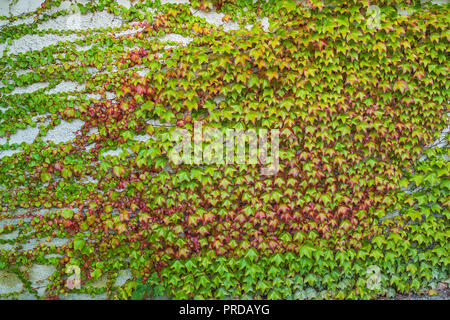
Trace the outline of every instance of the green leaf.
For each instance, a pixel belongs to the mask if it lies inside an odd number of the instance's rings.
[[[402,178],[399,183],[399,186],[404,188],[408,188],[409,184],[409,183],[408,179],[404,178]]]
[[[61,174],[63,178],[67,179],[72,176],[72,174],[71,170],[67,169],[69,168],[64,168],[63,170],[62,168]]]
[[[307,243],[304,243],[300,248],[299,253],[300,257],[306,257],[310,259],[312,258],[312,254],[315,250],[315,249],[311,244]]]
[[[255,248],[250,248],[245,255],[245,258],[247,258],[251,261],[253,262],[257,260],[258,254]]]
[[[81,251],[85,246],[85,240],[80,238],[76,238],[73,243],[74,243],[74,250],[78,250]]]
[[[63,209],[62,211],[62,215],[65,219],[69,219],[73,217],[73,211],[69,209]]]
[[[413,174],[412,180],[415,182],[416,186],[420,186],[424,179],[424,176],[420,174],[415,174],[414,176]]]
[[[97,268],[98,269],[95,269],[92,273],[91,271],[91,275],[94,279],[98,279],[102,274],[102,271],[101,270]]]
[[[46,172],[42,172],[40,176],[41,180],[41,181],[45,183],[51,180],[51,174]]]

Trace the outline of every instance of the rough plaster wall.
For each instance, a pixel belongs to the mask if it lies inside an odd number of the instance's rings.
[[[122,25],[121,19],[106,12],[101,12],[79,16],[75,14],[59,17],[42,23],[38,26],[39,30],[53,29],[66,30],[73,30],[114,27],[118,27]],[[7,47],[7,55],[16,54],[33,50],[39,50],[60,41],[72,42],[79,38],[77,35],[60,36],[47,34],[43,36],[35,35],[26,35],[13,41],[11,45],[0,44],[0,56]],[[71,122],[63,121],[47,133],[43,140],[58,143],[68,142],[75,138],[77,130],[81,128],[84,122],[80,120],[75,120]],[[18,94],[31,93],[42,88],[49,94],[64,92],[80,91],[84,89],[83,85],[65,80],[53,88],[48,89],[49,83],[41,82],[24,87],[15,88],[10,94]],[[16,292],[19,299],[36,299],[32,294],[20,293],[24,286],[15,274],[6,270],[0,270],[0,294]],[[38,295],[43,295],[50,275],[55,271],[54,267],[36,264],[29,271],[33,287],[38,287]],[[223,27],[225,31],[237,30],[240,26],[234,22],[222,23],[223,15],[213,11],[208,13],[192,10],[193,15],[204,18],[208,23]],[[9,144],[20,143],[32,144],[39,132],[39,125],[20,130],[10,137]],[[12,8],[12,14],[16,15],[33,11],[40,6],[40,1],[34,0],[20,0]],[[49,243],[42,239],[33,239],[22,245],[21,250],[29,250],[40,244],[60,246],[64,245],[70,240],[66,239],[52,239]],[[194,39],[173,33],[162,36],[158,40],[162,42],[176,42],[180,46],[186,46]],[[130,270],[121,270],[116,280],[116,285],[122,285],[132,277]],[[8,1],[0,0],[0,16],[10,16]],[[123,152],[132,152],[129,149],[125,150],[120,149],[104,151],[102,156],[117,156]],[[90,295],[70,293],[62,299],[90,299]],[[14,241],[19,235],[19,231],[4,235],[0,235],[0,239]],[[0,151],[0,162],[3,157],[12,155],[21,151],[21,149]],[[57,8],[52,8],[50,12],[56,12],[70,7],[70,2],[65,1]],[[189,0],[161,0],[162,4],[170,3],[189,4]],[[14,25],[33,22],[33,18],[23,18],[10,24]],[[18,250],[14,244],[0,244],[0,249],[11,250]],[[105,279],[100,278],[92,285],[96,287],[102,287],[106,285]],[[139,31],[135,29],[116,32],[117,36],[130,34]],[[139,141],[146,141],[152,138],[148,134],[134,137]],[[129,8],[132,4],[127,0],[118,0],[119,5]],[[16,224],[20,219],[11,219],[8,221],[2,220],[2,224]],[[16,71],[16,75],[25,74],[28,70]],[[137,70],[138,74],[145,76],[146,70]],[[103,294],[95,297],[97,299],[105,299],[107,295]],[[0,144],[6,143],[7,139],[0,136]],[[91,71],[94,75],[98,71],[92,67]],[[113,99],[115,95],[109,94],[107,99]],[[0,27],[8,22],[1,21]],[[79,49],[88,50],[90,46]],[[165,125],[156,122],[155,125]],[[177,47],[169,45],[165,47]],[[99,99],[102,97],[91,97]]]
[[[9,1],[1,0],[0,1],[0,16],[8,16],[9,14]]]
[[[76,19],[74,15],[62,17],[41,23],[39,30],[54,29],[73,30],[87,28],[96,28],[117,27],[122,24],[121,19],[105,12],[89,14]],[[32,50],[39,50],[51,44],[55,44],[59,41],[73,41],[77,39],[76,35],[63,36],[51,35],[40,36],[36,35],[27,35],[13,41],[12,45],[0,44],[0,55],[3,54],[4,48],[8,47],[8,54],[15,54]],[[83,121],[77,120],[70,122],[63,121],[49,132],[43,140],[52,141],[56,143],[63,143],[71,141],[75,136],[75,132],[81,128]],[[32,294],[20,293],[24,286],[16,275],[6,270],[0,270],[0,294],[17,292],[16,298],[25,299],[36,299]],[[33,286],[38,288],[39,295],[43,295],[50,275],[55,271],[54,267],[36,264],[29,270]],[[191,9],[192,14],[204,19],[209,23],[221,27],[226,31],[239,30],[239,24],[232,22],[222,23],[223,14],[212,11],[208,13]],[[38,126],[17,131],[10,139],[10,143],[32,143],[39,132]],[[19,0],[12,8],[12,14],[16,15],[33,11],[41,4],[39,0]],[[83,90],[83,86],[65,80],[52,89],[47,90],[47,93],[78,91]],[[21,250],[31,249],[42,243],[49,245],[61,246],[67,243],[69,239],[52,239],[50,243],[42,239],[34,239],[23,245]],[[193,39],[176,34],[169,34],[159,38],[161,42],[173,41],[178,42],[180,46],[188,45]],[[11,93],[16,94],[29,93],[39,89],[47,88],[48,83],[38,83],[27,87],[17,88]],[[122,285],[132,277],[130,270],[121,270],[116,280],[116,285]],[[9,0],[0,0],[0,16],[9,16]],[[91,299],[90,295],[70,293],[65,299]],[[19,231],[4,235],[0,235],[0,239],[7,240],[13,240],[19,236]],[[258,20],[265,31],[269,33],[269,20],[266,16]],[[104,152],[102,156],[117,156],[125,150],[119,149]],[[3,157],[13,155],[21,150],[0,151],[0,162]],[[189,4],[189,0],[161,0],[162,4],[172,3]],[[59,8],[52,9],[53,12],[70,7],[70,2],[64,1]],[[99,278],[93,286],[101,287],[106,285],[105,279]],[[0,244],[0,249],[8,250],[14,248],[14,244]],[[131,3],[127,0],[118,0],[119,4],[129,9]],[[136,32],[136,30],[117,31],[117,35],[124,35]],[[146,141],[152,137],[146,135],[134,137],[140,141]],[[2,220],[3,224],[17,223],[19,219],[11,219],[11,221]],[[95,297],[95,299],[105,299],[106,295],[102,294]],[[6,137],[0,137],[0,144],[6,143]],[[25,23],[30,20],[22,19],[14,24]],[[138,74],[144,75],[146,70],[138,70]],[[435,0],[436,3],[448,2],[448,0]],[[5,21],[0,21],[0,27],[8,23]],[[24,73],[28,70],[20,70],[17,74]],[[409,14],[403,11],[399,14]],[[115,96],[108,96],[112,100]],[[94,74],[96,69],[91,70]],[[249,28],[252,26],[243,26]]]
[[[89,28],[96,28],[119,27],[122,25],[121,19],[113,15],[106,12],[97,12],[84,15],[79,15],[75,14],[67,16],[61,16],[54,19],[43,22],[38,27],[39,30],[53,29],[66,30],[77,30]],[[11,45],[0,44],[0,56],[4,49],[8,49],[8,55],[16,54],[33,50],[40,50],[48,46],[67,41],[72,42],[80,38],[76,35],[61,36],[57,35],[48,34],[43,36],[35,35],[26,35],[18,39],[13,40]],[[213,10],[207,13],[199,10],[191,9],[192,14],[204,19],[209,23],[223,28],[225,32],[239,29],[239,25],[234,22],[223,23],[224,13],[218,13]],[[74,137],[73,132],[65,130],[65,126],[59,126],[52,130],[44,140],[52,140],[56,143],[71,141]],[[13,8],[13,15],[34,11],[40,5],[39,1],[33,0],[20,0]],[[32,143],[37,135],[38,130],[35,128],[27,128],[29,129],[19,130],[10,141]],[[79,91],[83,90],[83,87],[76,83],[68,81],[60,82],[55,88],[46,90],[46,93],[51,94],[60,92]],[[40,89],[46,89],[50,84],[42,81],[25,87],[19,87],[14,89],[10,94],[16,94],[31,93]],[[160,37],[158,41],[165,42],[177,42],[181,46],[187,45],[194,39],[173,33]],[[7,0],[0,0],[0,15],[9,15]],[[50,9],[50,12],[56,12],[70,7],[70,1],[63,1],[59,7]],[[162,4],[172,3],[183,4],[188,4],[189,0],[162,0]],[[5,156],[9,156],[21,150],[7,150],[5,151],[0,151],[0,159]],[[116,35],[124,35],[133,33],[139,31],[134,29],[116,32]],[[268,31],[268,19],[264,18],[260,20],[264,30]],[[127,0],[121,0],[119,4],[129,8],[132,4]],[[17,75],[27,72],[26,70],[21,70]],[[23,24],[28,18],[18,21]],[[0,143],[4,143],[4,138],[0,137]],[[89,50],[89,46],[82,50]],[[146,71],[140,70],[141,74]],[[30,1],[33,5],[29,6]]]
[[[54,29],[63,30],[82,30],[90,28],[92,29],[110,27],[117,27],[121,25],[121,19],[114,15],[107,12],[100,12],[90,13],[90,12],[84,15],[80,15],[76,13],[71,14],[67,16],[60,16],[55,19],[49,20],[42,23],[38,26],[38,30]]]
[[[44,140],[53,141],[57,144],[67,142],[73,140],[76,136],[76,132],[84,125],[84,121],[77,119],[71,122],[63,121],[57,126],[48,132]],[[65,132],[65,134],[61,136],[61,132]]]
[[[11,14],[15,16],[18,15],[31,12],[39,8],[41,4],[41,1],[33,0],[19,0],[16,4],[12,6],[11,10]]]

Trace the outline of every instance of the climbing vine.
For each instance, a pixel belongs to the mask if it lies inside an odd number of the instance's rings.
[[[163,295],[179,299],[267,298],[272,299],[366,299],[403,293],[419,292],[449,279],[449,241],[448,82],[449,14],[448,5],[422,4],[418,1],[194,1],[183,3],[162,3],[158,1],[133,1],[130,9],[113,0],[86,1],[76,4],[81,15],[107,12],[121,18],[122,26],[93,29],[68,30],[38,29],[42,22],[74,14],[70,9],[58,9],[62,2],[45,0],[39,9],[20,16],[1,17],[9,22],[0,29],[0,42],[7,45],[0,62],[2,84],[0,106],[0,235],[17,235],[0,239],[0,269],[16,274],[24,284],[24,290],[38,295],[26,271],[35,264],[52,265],[56,270],[45,289],[45,298],[58,298],[69,292],[105,293],[111,298],[127,299]],[[193,133],[195,121],[216,129],[279,129],[279,171],[272,175],[261,175],[260,164],[176,164],[169,158],[174,130],[181,128]],[[25,35],[77,36],[40,49],[14,54],[7,49]],[[56,143],[45,139],[48,133],[62,123],[82,120],[83,124],[72,141]],[[11,137],[30,126],[40,128],[36,138],[30,143],[16,143]],[[71,288],[66,285],[70,265],[80,268],[81,288]],[[222,27],[207,22],[197,11],[223,13]],[[369,4],[379,7],[379,25],[367,24]],[[79,84],[80,90],[65,92],[54,90],[66,80]],[[171,33],[192,41],[186,44],[160,40]],[[115,280],[121,270],[131,270],[132,277],[119,286]],[[49,84],[30,93],[17,93],[17,89],[42,83]],[[227,23],[238,24],[239,28],[224,30]],[[398,8],[409,9],[409,15],[398,14]],[[93,286],[99,279],[106,279],[103,287]],[[261,22],[264,17],[271,23],[267,29]],[[38,241],[34,247],[27,248],[29,241]],[[15,152],[4,157],[1,152],[7,150]],[[33,22],[17,23],[31,17]]]

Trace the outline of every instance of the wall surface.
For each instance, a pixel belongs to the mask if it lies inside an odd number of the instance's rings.
[[[118,17],[104,11],[93,14],[80,15],[76,14],[61,17],[44,22],[39,25],[40,30],[54,29],[61,30],[77,30],[89,28],[121,28],[125,23]],[[72,42],[80,37],[76,35],[63,36],[47,34],[43,36],[35,35],[26,35],[9,43],[0,44],[0,55],[7,55],[16,54],[33,50],[39,50],[60,41],[67,41]],[[84,121],[79,120],[70,122],[63,121],[56,127],[48,132],[44,140],[52,141],[56,143],[68,142],[74,139],[77,131],[82,127]],[[45,89],[48,94],[63,92],[76,92],[84,90],[83,85],[68,81],[63,81],[53,88],[48,88],[49,83],[40,82],[29,86],[16,88],[11,94],[31,93],[40,89]],[[0,270],[0,294],[16,292],[16,298],[31,299],[36,297],[29,294],[20,294],[23,288],[22,283],[15,274],[5,270]],[[0,16],[14,16],[33,11],[41,5],[39,0],[19,0],[9,7],[10,1],[0,0]],[[33,286],[38,288],[39,295],[43,295],[50,275],[55,271],[54,267],[36,264],[29,272]],[[213,11],[207,13],[202,11],[192,9],[193,15],[205,19],[208,23],[223,27],[226,32],[252,26],[241,26],[234,22],[222,22],[224,14]],[[40,124],[47,124],[45,119],[36,126],[20,130],[11,136],[9,144],[33,143],[38,134]],[[174,33],[152,40],[167,43],[176,42],[179,47],[187,45],[195,39]],[[10,23],[5,20],[0,21],[0,27],[32,22],[34,18],[25,18]],[[129,270],[122,270],[117,279],[117,284],[122,284],[131,277]],[[2,158],[10,156],[17,152],[20,152],[20,148],[15,150],[6,150],[0,151],[0,164]],[[59,246],[66,244],[68,239],[54,239],[50,242],[44,244]],[[21,250],[31,249],[43,242],[35,240],[22,246]],[[269,33],[269,20],[262,16],[259,21],[265,31]],[[0,239],[11,240],[19,234],[15,232],[7,235],[0,235]],[[65,0],[60,7],[52,10],[56,11],[69,8],[71,3]],[[190,3],[186,0],[163,0],[161,4],[170,3]],[[80,294],[71,294],[65,298],[76,299],[82,299],[88,296]],[[106,286],[106,278],[101,278],[93,285],[99,287]],[[129,9],[131,3],[127,0],[119,0],[118,3]],[[116,31],[117,35],[135,32],[140,29],[132,29],[124,31]],[[12,244],[0,244],[0,249],[14,249]],[[1,221],[4,224],[14,224],[19,221],[13,219]],[[122,150],[108,151],[108,155],[118,155]],[[7,138],[0,136],[0,145],[7,143]],[[19,70],[17,74],[25,74],[30,70]],[[104,299],[106,295],[102,294],[96,298]],[[440,0],[435,3],[443,3],[448,1]],[[92,69],[92,75],[99,71]],[[77,49],[82,50],[90,49],[85,47]],[[142,136],[143,141],[149,137]],[[144,70],[136,70],[140,72],[147,72]],[[0,108],[4,112],[7,108]],[[404,11],[400,14],[409,14]],[[448,132],[448,127],[443,133]]]

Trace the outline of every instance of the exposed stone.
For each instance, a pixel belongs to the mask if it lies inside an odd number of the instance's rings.
[[[57,269],[53,266],[49,265],[39,265],[37,264],[33,266],[29,272],[29,279],[32,283],[33,287],[37,288],[37,292],[39,296],[43,296],[45,293],[48,282],[49,283],[48,279],[56,270]]]
[[[0,234],[0,239],[5,240],[12,240],[18,237],[19,233],[19,230],[16,230],[10,233]]]
[[[181,43],[184,46],[188,44],[192,41],[193,41],[193,38],[189,37],[185,37],[181,35],[173,33],[169,34],[167,34],[158,39],[163,42],[172,41]]]
[[[102,275],[100,278],[92,282],[92,285],[91,283],[90,287],[97,288],[105,288],[107,286],[107,282],[108,280],[107,275]]]
[[[58,125],[48,132],[44,139],[48,141],[49,140],[53,141],[57,144],[67,142],[73,140],[76,136],[75,132],[81,129],[84,124],[84,121],[77,119],[71,122],[63,121]]]
[[[35,282],[39,281],[46,280],[56,271],[55,267],[51,265],[40,265],[36,264],[29,270],[30,281]]]
[[[69,293],[66,295],[64,295],[59,298],[62,300],[106,300],[107,298],[107,294],[105,293],[97,295],[93,297],[91,295],[83,293]]]
[[[19,292],[23,289],[23,284],[19,277],[14,273],[4,270],[0,270],[0,294],[6,294],[10,293]]]
[[[125,284],[127,280],[128,280],[133,277],[132,276],[130,269],[126,269],[118,272],[118,275],[115,284],[117,286],[121,286]]]
[[[24,13],[28,13],[34,11],[39,8],[42,2],[41,1],[33,0],[19,0],[12,6],[11,11],[12,15],[17,16],[15,15],[20,15]]]

